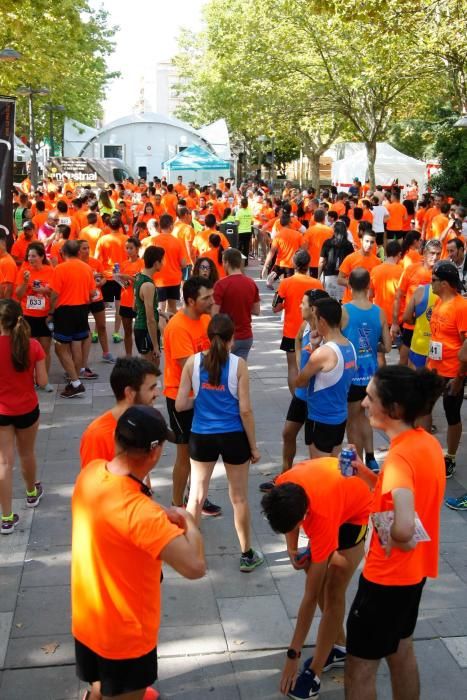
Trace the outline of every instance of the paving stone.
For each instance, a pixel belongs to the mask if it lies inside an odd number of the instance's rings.
[[[220,653],[227,651],[227,646],[222,624],[213,624],[207,625],[199,624],[195,626],[180,627],[162,626],[160,631],[158,643],[158,658],[166,657],[183,656],[188,653],[192,655]]]
[[[239,554],[225,554],[221,555],[207,556],[208,574],[216,597],[241,597],[248,596],[277,594],[277,589],[268,567],[265,563],[249,573],[244,573],[239,570]]]
[[[187,620],[193,625],[219,624],[219,614],[211,583],[207,575],[202,579],[194,581],[185,579],[178,575],[172,578],[168,584],[162,586],[163,594],[163,600],[161,624],[169,627],[187,626]]]
[[[165,700],[204,700],[240,700],[240,695],[237,686],[232,664],[227,654],[215,654],[211,655],[179,657],[168,659],[161,659],[159,666],[159,679],[157,686],[161,693],[161,697]]]
[[[442,641],[446,646],[453,657],[461,668],[467,668],[467,636],[463,636],[459,637],[442,638],[441,642]]]
[[[74,665],[62,667],[59,671],[53,667],[37,669],[9,670],[3,673],[0,695],[3,700],[23,700],[28,697],[37,700],[77,700],[79,684]]]
[[[8,643],[12,624],[13,616],[13,612],[0,612],[0,668],[3,668],[7,651]]]
[[[12,629],[12,637],[49,636],[60,634],[68,634],[70,629],[70,586],[37,586],[29,588],[20,587]]]
[[[27,550],[22,574],[21,586],[25,588],[30,588],[36,586],[64,586],[69,585],[70,581],[71,552],[69,546],[61,547],[54,546],[50,547],[32,547]]]
[[[2,558],[0,556],[0,613],[9,612],[14,610],[16,603],[17,591],[20,583],[22,571],[22,566],[19,564],[7,564],[2,562]]]
[[[75,663],[74,642],[73,637],[69,634],[51,634],[27,637],[12,637],[8,647],[5,665],[8,668],[24,668],[44,666],[61,666]]]
[[[290,641],[293,630],[280,596],[276,595],[266,596],[231,598],[217,598],[222,623],[226,636],[228,647],[230,651],[287,647]]]

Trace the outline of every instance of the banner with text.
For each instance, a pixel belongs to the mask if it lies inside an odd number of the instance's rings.
[[[9,246],[11,245],[13,238],[13,209],[12,194],[13,182],[14,148],[15,108],[15,98],[5,97],[0,96],[0,230],[4,231],[10,237]]]

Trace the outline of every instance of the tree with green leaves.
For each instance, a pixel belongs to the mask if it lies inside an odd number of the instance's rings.
[[[8,46],[17,50],[23,55],[17,62],[0,64],[0,93],[14,95],[19,87],[25,85],[33,88],[46,87],[51,92],[44,101],[63,105],[67,116],[89,124],[102,117],[102,103],[107,82],[116,75],[108,72],[106,58],[113,50],[113,38],[117,27],[110,26],[108,15],[104,10],[92,10],[87,0],[2,0],[0,30],[0,47]],[[29,127],[27,99],[19,97],[17,101],[17,126],[19,133],[28,133]],[[38,98],[36,110],[36,127],[38,139],[48,134],[48,117]]]

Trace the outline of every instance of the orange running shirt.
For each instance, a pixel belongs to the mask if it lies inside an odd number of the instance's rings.
[[[0,286],[4,284],[10,284],[14,285],[16,278],[18,268],[14,259],[10,254],[6,253],[0,257]]]
[[[291,228],[281,227],[279,232],[273,240],[273,244],[277,249],[276,266],[292,269],[294,268],[293,257],[302,244],[303,238],[301,233]]]
[[[222,232],[214,230],[208,229],[204,229],[194,236],[193,243],[193,248],[195,248],[198,254],[198,257],[203,256],[206,251],[210,249],[209,238],[210,234],[216,234],[220,236],[221,240],[221,244],[224,249],[230,248],[230,244],[226,236]]]
[[[426,240],[430,240],[433,236],[432,225],[433,218],[442,213],[439,207],[432,206],[425,211],[424,223],[425,225],[425,236]]]
[[[95,256],[95,252],[98,240],[101,238],[102,234],[101,228],[92,225],[88,225],[82,229],[79,234],[79,238],[88,242],[90,249],[90,254],[93,258]]]
[[[88,426],[82,435],[80,445],[80,452],[81,468],[85,467],[92,461],[98,459],[109,461],[113,459],[115,453],[114,438],[117,422],[111,410],[110,410],[93,420]]]
[[[219,279],[223,279],[226,275],[222,262],[219,263],[219,249],[215,248],[211,248],[204,252],[202,257],[210,259],[214,264],[219,275]]]
[[[463,342],[463,334],[467,334],[467,299],[457,294],[454,298],[444,301],[438,298],[433,308],[430,322],[431,332],[430,352],[427,365],[429,369],[436,370],[440,376],[451,378],[456,377],[460,367],[458,354]]]
[[[392,315],[395,296],[403,270],[402,264],[394,264],[385,262],[380,265],[373,268],[370,274],[370,286],[374,294],[373,303],[383,309],[389,325],[392,325]]]
[[[89,257],[86,263],[91,269],[93,273],[93,278],[95,273],[96,273],[104,277],[103,266],[101,262],[95,258]],[[102,287],[99,287],[96,285],[95,293],[93,295],[92,302],[98,302],[103,300]]]
[[[295,339],[303,319],[302,319],[300,306],[305,292],[312,289],[323,289],[322,283],[306,274],[296,273],[294,275],[281,281],[277,291],[278,296],[284,300],[284,315],[283,334],[285,337]]]
[[[310,540],[312,561],[318,563],[326,560],[338,547],[339,527],[345,523],[365,526],[367,524],[373,498],[372,494],[363,480],[358,477],[343,477],[340,471],[337,457],[323,457],[298,463],[291,469],[277,477],[275,481],[276,486],[285,483],[294,483],[300,485],[305,490],[309,504],[309,508],[301,526]]]
[[[175,400],[177,395],[181,377],[182,369],[178,361],[204,350],[209,349],[210,343],[207,333],[207,328],[211,319],[210,315],[204,314],[197,320],[190,319],[181,308],[165,326],[164,339],[165,364],[164,371],[164,395]]]
[[[73,636],[97,654],[109,659],[137,658],[150,652],[157,644],[161,610],[160,583],[162,564],[160,553],[171,541],[183,534],[183,530],[171,523],[161,506],[141,492],[140,485],[125,475],[113,475],[106,469],[106,460],[96,460],[79,473],[72,497],[72,630]]]
[[[26,291],[20,302],[24,316],[45,317],[48,315],[50,307],[50,297],[46,295],[36,293],[33,288],[33,283],[39,280],[40,286],[51,288],[54,274],[54,269],[49,265],[44,265],[38,270],[33,270],[28,263],[25,263],[18,269],[15,287],[20,286],[24,280],[24,271],[28,270],[30,275]]]
[[[374,499],[371,512],[394,511],[392,491],[401,488],[408,489],[413,492],[415,501],[415,510],[432,541],[420,543],[412,550],[406,553],[394,547],[388,557],[379,540],[375,530],[372,536],[368,556],[362,573],[366,579],[377,584],[389,586],[403,586],[417,584],[425,577],[436,577],[438,573],[440,513],[445,487],[445,467],[442,449],[438,441],[421,427],[405,431],[392,440],[374,491]]]
[[[306,241],[308,248],[308,252],[310,256],[310,267],[318,268],[320,255],[324,242],[333,236],[333,230],[332,228],[319,223],[310,226],[303,236],[303,245]]]
[[[178,203],[178,198],[176,194],[168,193],[161,198],[161,203],[167,213],[171,215],[175,220],[176,216],[176,210]]]
[[[400,279],[399,286],[402,292],[401,296],[400,311],[402,315],[415,290],[418,286],[431,283],[432,275],[432,270],[425,268],[424,263],[418,263],[409,266],[403,273]],[[411,329],[415,328],[413,324],[404,323],[404,328]]]
[[[127,255],[125,247],[127,237],[120,233],[112,232],[102,236],[97,242],[94,257],[98,258],[102,263],[104,268],[104,274],[107,279],[111,279],[115,263],[121,264],[127,260]]]
[[[386,205],[389,216],[386,222],[387,231],[402,231],[403,229],[404,220],[407,214],[407,211],[403,204],[398,202],[394,202]]]
[[[339,271],[346,275],[347,279],[348,279],[353,269],[360,267],[367,269],[370,273],[377,265],[381,265],[381,261],[377,256],[372,253],[369,255],[365,255],[360,251],[356,251],[345,258],[340,266]],[[352,293],[350,287],[346,286],[343,298],[343,303],[346,303],[352,299]]]
[[[52,288],[58,295],[56,308],[67,305],[74,306],[89,304],[92,295],[95,290],[95,286],[93,274],[90,266],[80,260],[71,258],[53,269]]]
[[[176,221],[172,234],[181,241],[184,247],[185,255],[187,259],[188,264],[193,264],[194,262],[189,255],[188,248],[188,244],[192,244],[195,236],[195,232],[193,227],[180,221]]]
[[[180,285],[182,278],[182,266],[186,262],[185,247],[181,241],[170,233],[165,233],[154,236],[152,245],[160,247],[165,250],[165,254],[163,258],[161,270],[153,275],[156,287],[164,287]]]
[[[140,258],[134,262],[128,260],[121,264],[121,272],[127,275],[135,276],[138,273],[144,268],[144,260]],[[134,298],[134,288],[133,283],[129,283],[128,285],[122,288],[120,304],[121,302],[121,306],[133,308]]]
[[[26,240],[22,233],[18,238],[13,245],[11,249],[11,256],[15,258],[18,263],[22,263],[26,261],[26,255],[29,245],[33,242],[37,240],[35,235],[32,240]]]
[[[413,249],[409,249],[406,253],[402,259],[401,263],[404,271],[411,265],[422,262],[423,261],[423,257],[417,250]]]

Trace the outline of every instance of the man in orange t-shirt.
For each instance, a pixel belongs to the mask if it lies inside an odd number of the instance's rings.
[[[90,212],[87,216],[88,223],[85,227],[81,229],[79,236],[80,240],[86,240],[89,244],[90,250],[90,254],[94,259],[97,244],[98,240],[102,237],[102,232],[101,228],[97,226],[98,219],[98,215],[94,212]]]
[[[187,193],[187,189],[184,183],[183,182],[183,176],[179,175],[177,178],[177,182],[174,186],[174,190],[178,196],[180,198],[184,198]]]
[[[372,528],[369,537],[369,549],[357,591],[347,619],[347,656],[345,666],[345,697],[351,700],[376,697],[376,675],[381,659],[387,658],[394,698],[420,698],[420,685],[412,638],[416,626],[419,606],[426,578],[438,576],[440,524],[440,509],[445,488],[443,455],[438,441],[421,427],[414,428],[413,424],[439,396],[442,388],[434,376],[422,377],[409,368],[394,365],[379,369],[368,386],[363,405],[368,410],[371,426],[390,436],[390,446],[379,477],[373,476]],[[422,539],[415,534],[417,517],[428,536]],[[360,473],[360,462],[355,464]]]
[[[230,248],[230,243],[224,234],[216,229],[216,219],[213,213],[206,215],[204,222],[206,228],[201,231],[194,236],[192,247],[197,257],[203,256],[206,251],[210,249],[209,236],[214,233],[220,236],[221,240],[221,244],[224,249]]]
[[[161,203],[165,210],[167,214],[171,215],[175,220],[176,216],[176,210],[178,203],[178,198],[176,193],[174,193],[174,188],[173,184],[168,184],[167,189],[167,193],[161,198]]]
[[[433,265],[439,260],[441,252],[441,242],[435,238],[426,243],[423,254],[423,261],[408,266],[401,276],[394,300],[392,324],[390,330],[393,340],[400,336],[402,343],[400,347],[400,356],[399,360],[400,364],[407,364],[409,352],[412,340],[414,325],[404,322],[401,330],[399,323],[401,317],[414,292],[419,285],[429,284],[431,280]]]
[[[80,245],[78,241],[67,240],[60,251],[65,262],[55,267],[51,285],[52,289],[50,300],[50,312],[47,320],[53,320],[54,326],[55,352],[63,368],[70,378],[68,383],[60,395],[63,398],[73,398],[86,391],[80,380],[80,373],[83,366],[83,358],[84,344],[89,342],[89,330],[88,319],[89,305],[92,301],[96,291],[96,287],[93,274],[90,266],[78,259]]]
[[[124,697],[141,700],[157,678],[157,645],[161,614],[160,587],[163,561],[187,579],[201,578],[206,572],[202,537],[190,514],[180,509],[162,507],[151,498],[152,492],[143,481],[160,458],[167,435],[167,427],[161,414],[155,408],[137,405],[128,408],[118,420],[115,435],[115,457],[110,461],[98,458],[78,474],[72,498],[72,624],[78,677],[93,688],[85,694],[87,698]]]
[[[274,486],[262,499],[262,508],[273,530],[285,534],[288,554],[293,567],[298,570],[303,569],[306,575],[305,592],[300,606],[293,636],[287,654],[280,685],[281,692],[286,695],[294,688],[301,693],[291,697],[313,697],[319,693],[321,672],[332,655],[332,662],[342,666],[345,659],[345,635],[342,627],[344,619],[346,589],[364,553],[364,541],[373,495],[363,478],[342,476],[337,458],[323,457],[301,462],[276,478]],[[318,600],[325,600],[317,642],[312,659],[305,661],[303,672],[298,676],[301,652],[312,623]],[[304,552],[297,549],[300,528],[309,540],[308,547]]]
[[[152,363],[145,359],[138,357],[123,357],[117,359],[110,375],[110,383],[116,402],[114,407],[92,421],[83,433],[80,443],[80,455],[81,469],[94,460],[99,459],[112,460],[115,454],[114,435],[118,420],[127,408],[136,404],[152,406],[158,396],[156,369]]]
[[[376,241],[376,235],[371,229],[364,232],[361,241],[361,248],[357,251],[345,257],[339,269],[338,284],[345,286],[345,290],[343,298],[343,304],[352,300],[352,294],[349,285],[349,279],[351,271],[358,267],[363,267],[370,272],[377,266],[381,264],[381,260],[371,252],[375,245]]]
[[[183,283],[184,306],[171,318],[164,331],[164,352],[165,356],[164,377],[164,391],[171,428],[174,432],[177,452],[173,472],[173,489],[172,502],[179,506],[183,505],[187,483],[190,471],[189,440],[194,409],[178,412],[175,408],[175,401],[178,392],[183,367],[188,357],[211,347],[207,333],[213,301],[213,286],[209,279],[193,277]],[[203,514],[215,516],[221,514],[221,508],[206,500],[203,509]]]
[[[456,455],[462,435],[462,424],[461,413],[464,397],[464,386],[466,370],[465,362],[461,362],[459,354],[466,341],[467,333],[467,298],[462,297],[459,292],[461,285],[457,268],[451,261],[439,260],[432,269],[432,292],[439,297],[433,308],[430,321],[431,336],[427,367],[437,372],[445,380],[446,390],[443,396],[443,406],[448,425],[447,434],[447,452],[445,457],[446,471],[446,478],[452,478],[456,468]]]
[[[295,379],[298,373],[295,349],[295,339],[302,322],[301,305],[304,294],[309,290],[316,289],[323,289],[323,283],[309,276],[308,272],[310,257],[307,251],[301,249],[296,252],[293,259],[296,274],[281,281],[273,300],[272,307],[274,313],[284,312],[283,334],[280,349],[286,352],[288,371],[288,384],[290,393],[294,396],[295,388]]]
[[[181,241],[172,235],[174,218],[169,214],[163,214],[160,219],[160,234],[153,238],[152,245],[160,247],[164,249],[165,253],[161,270],[155,274],[154,279],[157,289],[158,300],[162,305],[162,310],[175,315],[177,309],[177,303],[180,299],[180,286],[182,279],[182,270],[187,266],[187,260],[185,251],[185,247]]]
[[[101,261],[107,281],[103,288],[103,296],[106,303],[115,303],[115,317],[113,337],[114,343],[120,343],[123,339],[119,333],[121,325],[121,319],[119,312],[122,287],[118,280],[118,276],[121,266],[127,258],[125,245],[128,237],[122,233],[121,224],[121,218],[117,215],[112,215],[109,221],[110,232],[101,236],[98,240],[96,246],[94,256]]]
[[[23,223],[23,230],[11,248],[11,254],[18,266],[22,265],[25,262],[27,250],[30,243],[36,240],[34,223],[28,220]]]
[[[422,232],[422,240],[430,240],[433,236],[432,226],[432,222],[435,217],[441,213],[441,206],[444,202],[445,196],[439,194],[434,196],[433,203],[425,210],[425,214],[423,219]]]
[[[195,232],[192,225],[192,218],[191,213],[188,207],[182,207],[178,206],[178,218],[174,225],[172,235],[179,239],[185,247],[185,256],[188,262],[188,263],[185,269],[185,274],[184,278],[188,279],[191,273],[194,262],[195,254],[193,247],[193,243],[195,236]]]
[[[400,193],[394,190],[391,194],[391,202],[386,206],[389,216],[386,222],[387,238],[394,238],[398,239],[403,238],[404,234],[403,227],[404,218],[406,217],[407,212],[403,204],[400,203]]]
[[[386,246],[386,260],[380,265],[375,266],[371,271],[370,276],[370,294],[375,305],[383,309],[385,313],[389,327],[391,326],[393,317],[393,309],[395,296],[403,270],[402,266],[400,263],[402,249],[400,243],[396,240],[388,242]]]
[[[284,212],[281,216],[278,232],[273,239],[272,243],[261,272],[261,278],[264,279],[275,256],[276,256],[275,263],[272,272],[267,276],[268,283],[267,287],[272,288],[272,282],[279,278],[283,274],[286,278],[294,275],[293,257],[302,244],[303,238],[302,234],[298,231],[289,227],[290,223],[290,215]]]
[[[323,244],[325,241],[333,236],[333,229],[324,224],[325,218],[325,212],[321,209],[317,209],[314,214],[314,224],[309,227],[303,236],[301,247],[308,251],[310,258],[310,274],[317,279],[318,273],[319,259]]]

